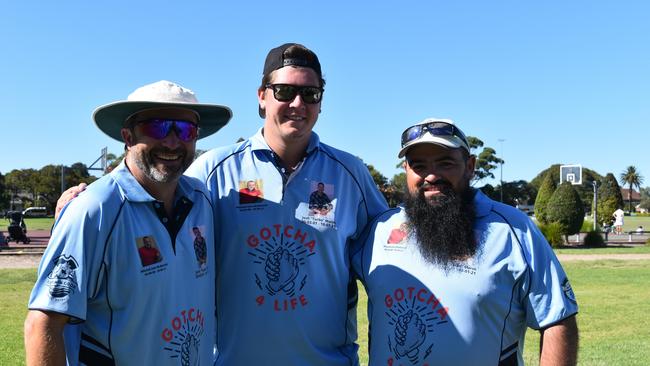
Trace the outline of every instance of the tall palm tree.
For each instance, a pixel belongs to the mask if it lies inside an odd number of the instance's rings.
[[[620,175],[620,179],[624,186],[625,184],[629,185],[628,196],[629,208],[629,212],[632,213],[632,192],[635,187],[640,188],[640,186],[644,181],[643,177],[637,170],[635,166],[628,166]]]

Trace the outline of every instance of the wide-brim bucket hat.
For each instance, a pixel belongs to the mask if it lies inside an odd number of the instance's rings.
[[[141,111],[158,108],[181,108],[191,110],[198,114],[199,120],[199,139],[213,134],[226,125],[233,115],[229,107],[221,105],[199,103],[194,92],[170,81],[163,80],[140,87],[130,94],[126,100],[113,102],[99,107],[93,112],[93,120],[100,130],[112,138],[122,142],[121,129],[125,127],[128,119],[135,114]]]

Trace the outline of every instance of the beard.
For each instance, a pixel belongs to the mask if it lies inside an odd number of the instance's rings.
[[[475,255],[478,247],[473,227],[475,219],[475,209],[473,201],[474,192],[468,186],[460,193],[455,192],[449,183],[439,181],[436,185],[444,195],[438,195],[434,204],[428,202],[424,195],[424,189],[429,183],[425,183],[416,193],[406,192],[404,205],[410,231],[410,235],[414,235],[420,252],[427,262],[440,266],[447,270],[459,263]]]
[[[177,180],[192,163],[194,156],[193,152],[190,152],[186,149],[181,148],[172,150],[161,147],[157,148],[156,147],[149,149],[137,149],[134,153],[134,160],[137,167],[151,180],[158,183],[168,183]],[[164,154],[177,154],[181,156],[181,164],[173,165],[156,164],[154,156],[161,153]]]

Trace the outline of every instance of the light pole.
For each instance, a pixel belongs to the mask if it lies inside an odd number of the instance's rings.
[[[597,224],[598,220],[597,212],[598,196],[597,187],[597,183],[596,181],[592,181],[594,195],[593,206],[593,230],[596,231],[598,226]]]
[[[503,202],[503,158],[500,158],[500,202]],[[506,140],[502,138],[499,138],[498,141],[500,144],[501,154],[503,157],[503,142]]]

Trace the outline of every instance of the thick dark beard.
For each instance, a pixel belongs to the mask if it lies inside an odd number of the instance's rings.
[[[414,235],[421,254],[428,262],[442,267],[447,270],[451,268],[456,264],[474,256],[478,247],[473,228],[475,217],[475,209],[473,201],[474,191],[468,187],[460,194],[456,193],[450,185],[446,185],[441,189],[443,194],[435,205],[428,203],[424,196],[424,191],[420,189],[416,195],[406,192],[404,205],[410,231],[410,235]],[[438,188],[443,183],[438,183]]]

